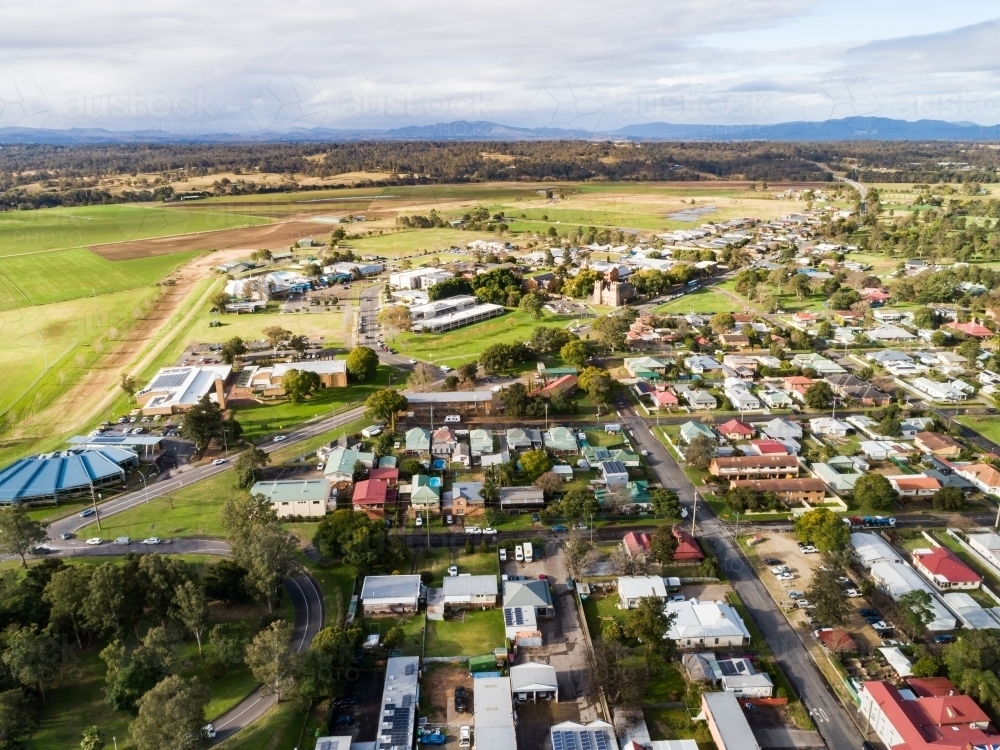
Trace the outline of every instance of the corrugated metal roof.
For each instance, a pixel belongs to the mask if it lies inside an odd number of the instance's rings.
[[[367,576],[364,581],[361,597],[362,601],[369,599],[401,599],[418,598],[420,589],[420,575],[391,575],[389,576]]]
[[[85,490],[93,484],[102,484],[120,477],[124,480],[124,472],[120,464],[137,462],[137,455],[132,451],[109,446],[97,449],[90,449],[23,459],[0,471],[0,502],[14,502]]]
[[[445,596],[469,596],[498,595],[498,590],[497,580],[495,576],[487,575],[471,575],[469,576],[450,576],[443,579],[443,590]]]
[[[742,750],[759,750],[759,745],[736,698],[732,693],[721,692],[719,693],[704,693],[702,697],[705,705],[713,720],[725,747]]]

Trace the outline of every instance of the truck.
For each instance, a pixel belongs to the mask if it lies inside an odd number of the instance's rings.
[[[852,530],[863,529],[894,528],[897,520],[893,517],[871,516],[867,516],[861,517],[853,516],[848,518],[843,518],[844,522],[850,526]]]
[[[528,563],[532,562],[533,558],[533,550],[531,542],[524,542],[523,547],[524,561]]]

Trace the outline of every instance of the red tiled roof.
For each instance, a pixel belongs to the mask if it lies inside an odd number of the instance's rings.
[[[881,301],[887,301],[891,296],[889,293],[877,288],[870,288],[862,290],[861,295],[868,300]]]
[[[390,486],[384,481],[368,479],[357,482],[355,486],[351,504],[360,505],[380,506],[395,503],[397,492],[396,488]]]
[[[399,469],[394,467],[392,468],[376,468],[369,471],[369,480],[375,480],[392,484],[398,483],[399,473]]]
[[[812,379],[805,376],[791,376],[783,378],[786,386],[810,385],[814,382]]]
[[[938,576],[951,583],[976,583],[984,580],[967,566],[949,550],[944,547],[934,547],[927,554],[922,554],[918,551],[913,552],[914,563],[918,564],[927,570],[931,575]]]
[[[660,404],[673,405],[677,405],[679,402],[677,396],[670,391],[655,391],[650,394],[655,401]]]
[[[1000,488],[1000,472],[988,464],[972,464],[957,469],[957,473],[966,478],[983,483],[986,486],[992,488]]]
[[[789,469],[798,468],[798,459],[793,456],[770,455],[769,456],[716,457],[712,461],[720,468],[785,468]]]
[[[568,390],[577,386],[578,380],[577,375],[568,374],[559,377],[551,382],[543,388],[538,391],[536,395],[545,396],[550,396]]]
[[[678,546],[673,557],[674,561],[703,560],[704,554],[694,538],[687,532],[675,526],[672,531],[673,535],[678,541]]]
[[[648,552],[650,548],[650,538],[648,533],[642,532],[629,532],[623,538],[623,543],[630,554],[635,554],[639,552]]]
[[[912,490],[940,489],[940,481],[935,478],[924,475],[913,475],[911,476],[903,476],[893,477],[891,481],[898,487],[899,491]]]
[[[754,428],[750,425],[737,419],[731,419],[718,426],[719,433],[725,435],[734,434],[747,435],[752,436],[755,432]]]
[[[974,322],[961,323],[949,322],[946,327],[956,330],[970,336],[981,338],[987,338],[993,335],[993,331],[978,323]]]
[[[897,689],[888,682],[864,682],[864,687],[903,740],[903,744],[893,746],[894,750],[963,750],[969,745],[985,745],[998,742],[1000,738],[996,733],[975,728],[972,723],[988,724],[989,718],[970,696],[956,695],[936,697],[921,697],[916,700],[904,700]]]

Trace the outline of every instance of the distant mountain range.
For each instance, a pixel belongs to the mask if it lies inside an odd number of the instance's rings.
[[[524,128],[483,121],[463,121],[386,129],[296,129],[280,132],[237,133],[190,136],[173,135],[157,130],[113,131],[100,128],[53,129],[6,127],[0,128],[0,144],[41,144],[64,145],[150,143],[307,142],[398,141],[525,141],[558,140],[699,141],[804,141],[894,140],[1000,141],[1000,126],[982,126],[971,123],[925,120],[911,121],[873,117],[837,119],[819,122],[799,121],[760,125],[681,124],[658,122],[630,125],[611,131],[595,131],[555,128]]]

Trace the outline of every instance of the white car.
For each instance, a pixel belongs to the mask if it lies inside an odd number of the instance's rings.
[[[224,458],[217,458],[219,459],[215,459],[212,463],[217,466],[222,465],[226,463],[226,459]]]
[[[499,560],[504,563],[507,559],[507,552],[506,548],[500,548],[499,551]]]
[[[802,598],[796,601],[796,605],[801,609],[805,609],[811,606],[809,600]]]
[[[157,545],[161,543],[160,538],[156,537],[150,537],[143,540],[141,544],[148,545]]]
[[[441,372],[448,373],[452,371],[452,367],[445,365],[441,365],[439,369],[440,369]]]
[[[446,524],[449,525],[453,525],[454,521],[453,517],[451,514],[447,514],[449,515],[446,515]]]
[[[409,364],[414,365],[417,363],[417,360],[413,359],[408,360],[408,362]]]
[[[131,540],[129,536],[122,536],[115,539],[114,544],[120,546],[126,546],[130,544]]]
[[[450,565],[447,570],[449,576],[454,577],[458,576],[458,569],[456,565]]]
[[[93,537],[95,538],[90,538],[86,540],[86,544],[94,546],[102,544],[103,539],[99,537]]]
[[[471,747],[471,728],[466,725],[460,726],[460,739],[459,748],[467,748]]]
[[[861,592],[856,589],[847,589],[844,594],[849,598],[856,598],[861,597]]]
[[[795,576],[790,573],[783,573],[776,575],[776,579],[780,581],[789,581],[794,580]]]
[[[481,528],[477,526],[466,526],[465,529],[465,533],[474,535],[478,534],[482,534],[483,532]]]
[[[418,527],[422,527],[423,525],[423,517],[418,515],[415,519],[415,526]]]
[[[272,440],[272,442],[281,442],[285,440],[286,440],[286,436],[282,435],[276,435]]]
[[[482,533],[485,535],[493,535],[497,534],[497,530],[489,527],[482,529]]]
[[[645,457],[648,456],[649,456],[649,451],[645,449],[641,449],[640,454]]]
[[[212,724],[207,724],[202,730],[204,737],[210,739],[214,739],[217,733],[216,730]]]
[[[815,546],[809,545],[801,548],[801,552],[804,554],[809,554],[818,553],[818,549]]]
[[[790,573],[790,569],[787,566],[781,565],[779,566],[773,567],[769,570],[775,575],[779,575],[787,573]]]

